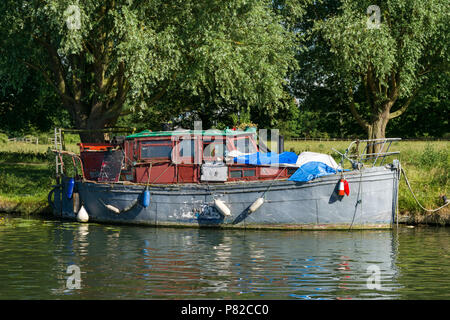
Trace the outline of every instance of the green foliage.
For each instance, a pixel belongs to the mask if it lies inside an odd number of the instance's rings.
[[[448,149],[444,149],[436,150],[433,147],[430,143],[426,145],[424,150],[418,157],[418,161],[417,161],[419,165],[425,167],[426,169],[435,168],[449,168],[449,153],[450,153]]]
[[[182,0],[168,1],[154,0],[141,2],[125,0],[100,2],[90,0],[75,2],[67,0],[52,0],[42,3],[37,0],[24,1],[6,0],[0,3],[1,16],[0,21],[0,78],[18,91],[26,85],[26,75],[35,75],[53,91],[47,94],[47,99],[53,94],[61,105],[67,109],[76,127],[99,128],[116,124],[119,116],[129,112],[155,119],[155,125],[186,114],[200,111],[202,117],[209,118],[212,113],[221,114],[218,120],[245,108],[256,109],[270,119],[274,118],[278,111],[284,108],[286,73],[296,65],[294,57],[294,36],[285,29],[279,15],[270,7],[271,2],[266,0],[200,1]],[[75,4],[76,10],[68,11],[69,6]]]
[[[8,141],[8,135],[5,134],[0,132],[0,144],[6,144]]]
[[[417,93],[416,97],[405,114],[400,118],[395,118],[390,121],[387,128],[390,136],[413,137],[437,137],[450,138],[448,132],[449,128],[450,110],[450,104],[449,100],[450,94],[450,71],[434,75],[429,79],[421,90]]]
[[[438,0],[430,1],[403,1],[397,0],[380,2],[347,0],[342,3],[342,14],[333,17],[325,21],[318,21],[314,27],[330,45],[330,52],[334,54],[337,59],[334,64],[335,69],[345,80],[350,82],[359,81],[360,75],[364,75],[370,67],[373,68],[374,74],[379,81],[381,86],[389,86],[388,79],[393,72],[399,72],[400,98],[410,96],[418,84],[424,80],[418,75],[423,71],[428,70],[428,66],[436,56],[441,56],[448,63],[448,40],[446,43],[448,27],[447,2]],[[367,9],[371,5],[378,5],[383,16],[378,28],[371,28],[367,26],[368,17],[366,13]]]
[[[379,1],[366,1],[346,0],[342,1],[320,0],[306,8],[306,13],[302,19],[297,20],[298,32],[304,35],[305,42],[297,54],[300,70],[291,75],[291,90],[299,99],[302,112],[310,112],[317,116],[309,123],[329,132],[333,132],[335,136],[366,133],[380,120],[379,127],[385,126],[390,119],[395,119],[395,124],[389,124],[388,130],[410,136],[433,131],[433,135],[443,134],[445,123],[436,125],[433,120],[444,119],[449,108],[446,99],[442,99],[439,108],[427,94],[427,88],[442,87],[440,95],[447,91],[444,78],[437,75],[447,72],[449,64],[448,43],[449,25],[447,10],[448,3],[442,0],[426,1],[405,1],[401,0]],[[412,118],[401,125],[406,130],[395,130],[400,120],[395,118],[406,111],[410,104],[415,108],[414,112],[422,121],[423,127],[419,132],[415,133]],[[378,5],[382,17],[378,28],[368,28],[367,23],[369,16],[366,11],[370,5]],[[427,123],[428,112],[423,110],[425,101],[435,114],[443,109],[443,115],[431,118]],[[322,118],[332,117],[336,120],[334,124]],[[358,122],[361,128],[355,127],[352,123]],[[432,97],[437,97],[435,92]]]
[[[26,80],[19,88],[14,88],[14,84],[10,78],[13,74],[3,74],[0,66],[0,128],[13,137],[20,137],[26,134],[35,134],[39,132],[50,130],[54,126],[65,126],[70,125],[70,118],[67,112],[62,107],[55,94],[49,86],[42,79],[39,75],[35,74],[22,73],[17,76],[24,78],[19,81]]]
[[[167,122],[190,129],[194,120],[202,120],[204,127],[226,128],[250,121],[262,128],[278,128],[286,136],[365,136],[368,129],[358,126],[348,106],[353,98],[355,110],[366,123],[372,123],[387,100],[394,102],[389,111],[395,113],[410,104],[407,112],[400,118],[389,120],[387,135],[406,136],[441,136],[448,131],[449,27],[446,0],[420,1],[292,0],[172,1],[152,0],[148,1],[38,0],[2,0],[0,7],[0,128],[12,137],[50,131],[54,126],[99,128],[116,125],[158,130]],[[378,5],[382,11],[380,28],[367,28],[367,9],[369,5]],[[80,14],[79,27],[73,23],[77,13],[67,9],[76,4]]]
[[[64,140],[67,146],[68,144],[73,145],[79,143],[80,143],[80,138],[78,134],[69,133],[65,133],[64,136]]]
[[[13,152],[5,151],[0,151],[0,161],[8,162],[10,163],[25,162],[29,162],[36,163],[44,161],[48,158],[46,154],[44,153],[31,153],[27,151],[11,151]]]
[[[22,214],[43,213],[48,213],[47,195],[54,181],[49,173],[45,164],[33,164],[35,165],[2,163],[0,167],[0,181],[3,181],[0,185],[0,210],[8,212],[18,212]]]

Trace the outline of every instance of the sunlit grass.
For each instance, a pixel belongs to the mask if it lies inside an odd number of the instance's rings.
[[[35,144],[20,142],[9,142],[7,143],[0,143],[0,153],[15,153],[20,154],[37,155],[41,154],[46,153],[48,149],[52,150],[55,149],[55,146],[50,144]],[[76,144],[66,144],[66,150],[74,152],[78,152],[79,148]]]

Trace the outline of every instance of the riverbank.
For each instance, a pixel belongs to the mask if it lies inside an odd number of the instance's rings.
[[[52,213],[47,203],[47,196],[49,191],[54,183],[54,154],[47,149],[51,146],[13,143],[0,144],[0,212],[30,215],[46,215]],[[450,166],[450,142],[441,141],[437,142],[396,142],[391,149],[401,151],[399,158],[418,199],[423,206],[431,209],[439,207],[443,204],[441,195],[446,195],[450,198],[448,185]],[[411,194],[403,178],[401,179],[399,195],[400,222],[411,224],[425,224],[450,225],[450,206],[431,214],[425,212],[419,208]],[[334,148],[343,152],[349,143],[345,142],[293,141],[285,141],[285,150],[292,151],[298,154],[304,151],[310,151],[330,154],[336,156],[330,148]],[[67,145],[71,151],[77,151],[77,145]]]
[[[42,163],[13,163],[0,161],[0,212],[13,213],[18,213],[28,215],[41,215],[50,214],[51,212],[47,202],[47,194],[54,182],[51,178],[52,176],[46,162]]]

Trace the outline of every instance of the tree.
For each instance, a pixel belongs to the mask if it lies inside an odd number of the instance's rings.
[[[300,99],[300,109],[321,114],[340,124],[342,134],[360,134],[348,120],[352,118],[366,133],[369,138],[385,138],[387,123],[394,118],[399,123],[398,117],[404,113],[421,92],[428,86],[438,85],[436,74],[448,69],[448,18],[445,1],[410,1],[390,0],[386,1],[320,0],[307,7],[303,18],[295,20],[294,28],[305,37],[296,56],[301,70],[291,73],[291,91]],[[337,130],[332,128],[327,120],[323,119],[326,126],[325,130]]]
[[[83,1],[69,0],[51,0],[43,2],[38,0],[3,0],[0,4],[2,15],[0,19],[0,74],[8,76],[8,81],[16,87],[23,85],[23,74],[32,70],[55,91],[61,104],[70,114],[75,128],[98,129],[115,125],[119,117],[125,114],[144,110],[159,111],[173,115],[174,110],[168,105],[158,105],[158,101],[169,96],[180,101],[184,92],[193,96],[210,96],[231,104],[238,101],[248,108],[257,106],[266,112],[277,109],[285,94],[284,85],[286,72],[294,65],[292,36],[284,29],[278,16],[270,7],[270,1],[264,0],[203,1],[175,0],[169,2],[161,0],[136,1],[130,0]],[[101,135],[92,133],[80,136],[83,141],[96,141],[102,139]]]
[[[447,1],[441,0],[421,1],[417,0],[405,1],[396,0],[384,1],[368,1],[344,0],[338,15],[315,23],[314,28],[328,43],[333,57],[333,68],[346,92],[350,111],[360,126],[365,129],[370,139],[384,138],[387,124],[390,120],[398,117],[404,113],[413,100],[420,88],[424,86],[432,73],[441,72],[443,68],[448,69],[449,64],[448,47],[449,22],[447,12]],[[366,12],[371,14],[368,19]]]

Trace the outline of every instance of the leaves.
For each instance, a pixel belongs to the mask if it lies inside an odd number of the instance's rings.
[[[322,94],[326,91],[332,101],[337,101],[337,106],[334,110],[350,106],[353,116],[364,129],[370,132],[375,124],[381,124],[381,135],[390,118],[402,114],[416,97],[416,93],[426,85],[427,79],[437,72],[448,70],[448,3],[443,0],[422,1],[416,0],[406,1],[402,0],[370,1],[343,0],[339,3],[323,0],[307,8],[306,18],[300,25],[302,33],[306,34],[307,49],[299,53],[298,58],[303,72],[293,74],[292,88],[303,101],[309,102],[313,99],[323,103],[325,99],[321,96],[316,96],[317,92]],[[374,5],[380,9],[380,22],[375,28],[367,22],[372,18],[367,14],[367,9]],[[320,108],[330,107],[326,105]]]
[[[37,0],[19,1],[7,0],[0,5],[0,9],[5,13],[0,20],[0,30],[4,57],[0,57],[0,74],[11,74],[13,79],[8,80],[20,87],[23,71],[8,73],[11,65],[19,66],[27,72],[38,72],[48,84],[55,88],[63,104],[71,113],[76,126],[96,127],[113,124],[124,107],[131,110],[142,108],[154,109],[162,97],[171,97],[172,101],[165,101],[165,109],[170,110],[170,105],[180,103],[185,95],[209,98],[217,103],[234,104],[238,101],[240,105],[276,110],[284,96],[285,74],[295,65],[294,52],[294,37],[283,27],[281,19],[269,6],[270,2],[265,0],[201,1],[189,1],[174,0],[169,3],[161,0],[139,1],[50,0],[43,3]]]

